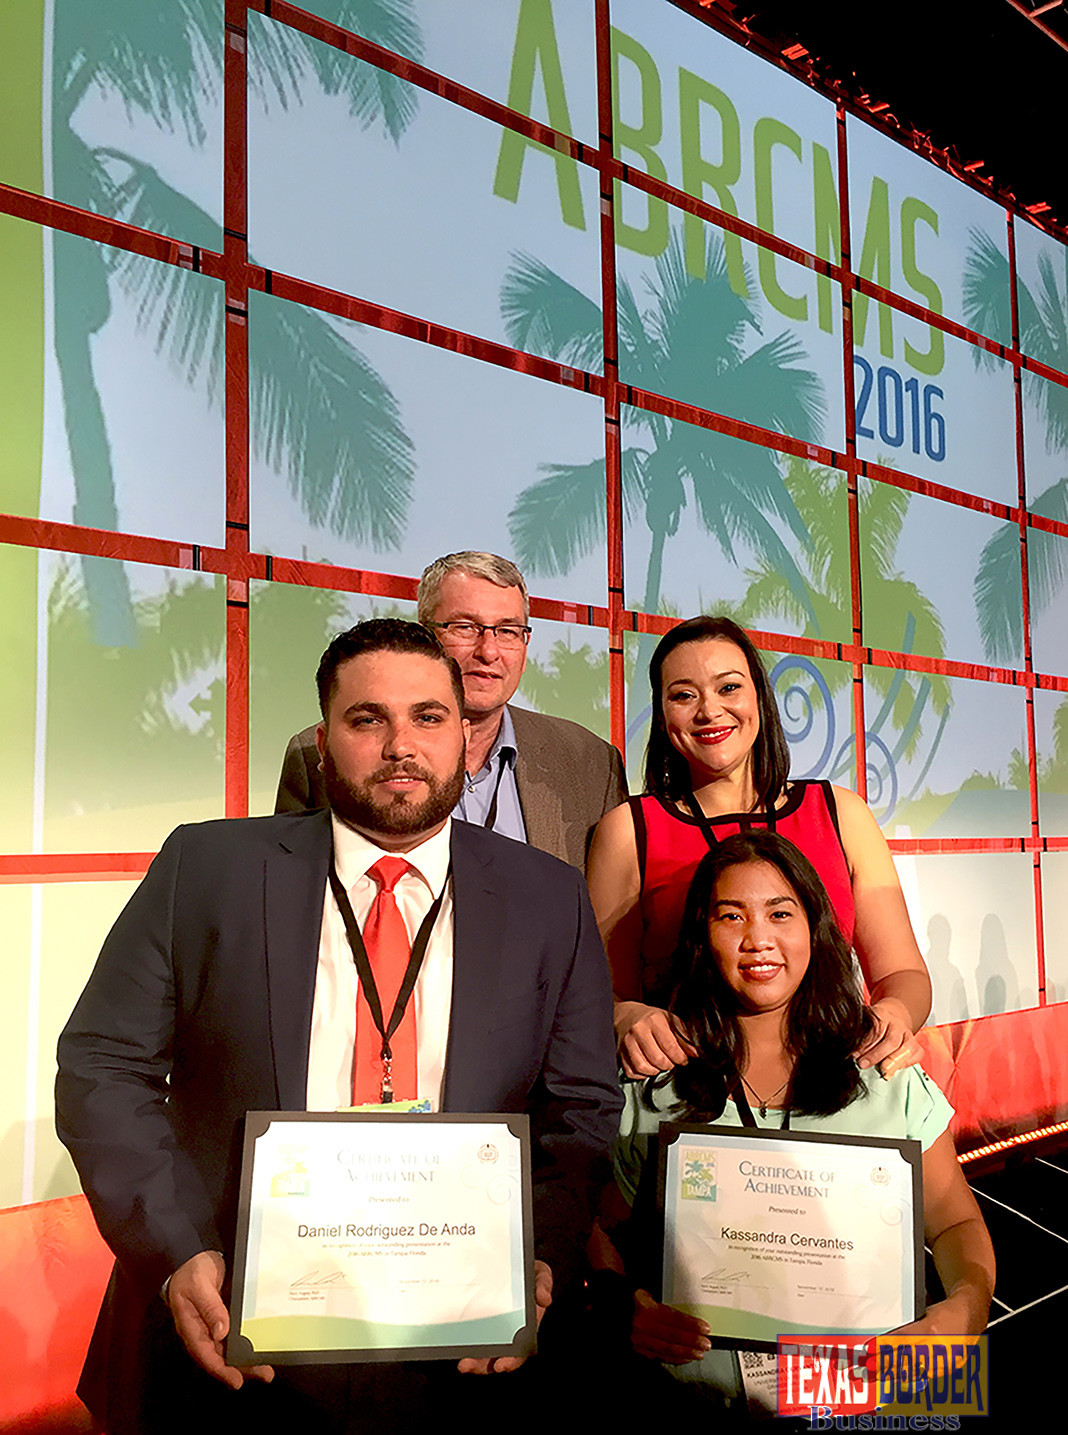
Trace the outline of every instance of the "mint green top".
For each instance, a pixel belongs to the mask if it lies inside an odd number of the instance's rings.
[[[925,1152],[948,1126],[954,1111],[940,1090],[920,1067],[912,1066],[885,1080],[872,1068],[860,1072],[866,1093],[837,1113],[827,1116],[790,1115],[790,1131],[917,1139]],[[617,1183],[629,1204],[633,1202],[643,1164],[651,1153],[655,1160],[658,1127],[663,1120],[688,1120],[684,1109],[672,1110],[678,1100],[671,1082],[655,1092],[656,1111],[648,1110],[642,1102],[643,1081],[624,1082],[625,1103],[613,1159]],[[782,1110],[769,1109],[766,1119],[755,1106],[752,1113],[757,1129],[777,1132],[782,1126]],[[716,1124],[741,1127],[743,1123],[733,1099],[728,1101]]]
[[[860,1072],[866,1092],[847,1107],[829,1116],[790,1116],[790,1131],[917,1139],[925,1152],[949,1125],[954,1110],[929,1076],[916,1065],[885,1080],[871,1068]],[[644,1080],[623,1082],[625,1102],[613,1160],[617,1184],[628,1203],[633,1204],[644,1162],[657,1159],[657,1132],[662,1120],[687,1120],[684,1109],[671,1110],[677,1099],[671,1082],[655,1092],[656,1111],[649,1110],[642,1102]],[[742,1379],[736,1351],[715,1348],[695,1363],[666,1367],[678,1380],[714,1387],[729,1406],[742,1400]],[[764,1119],[756,1106],[752,1114],[756,1128],[776,1132],[782,1128],[782,1110],[770,1110]],[[743,1122],[732,1099],[715,1124],[742,1126]]]

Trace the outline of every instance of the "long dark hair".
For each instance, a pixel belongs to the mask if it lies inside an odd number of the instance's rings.
[[[873,1019],[863,1000],[854,974],[850,950],[837,925],[829,897],[813,865],[799,849],[777,833],[756,829],[723,839],[697,866],[689,891],[673,965],[680,974],[668,1009],[683,1023],[698,1055],[672,1073],[677,1094],[693,1114],[712,1120],[721,1114],[736,1072],[746,1064],[745,1040],[738,1018],[737,997],[722,977],[709,944],[710,911],[719,877],[732,866],[766,862],[777,869],[796,894],[808,920],[811,948],[810,963],[787,1011],[785,1044],[796,1061],[788,1095],[790,1110],[804,1115],[829,1115],[845,1107],[863,1092],[863,1083],[852,1055],[872,1029]]]
[[[662,694],[662,669],[667,656],[682,644],[721,638],[736,644],[745,656],[758,700],[759,728],[751,753],[751,776],[755,791],[757,810],[771,809],[784,790],[789,774],[789,753],[771,686],[758,652],[746,632],[728,617],[701,615],[679,623],[662,638],[652,656],[649,669],[653,716],[645,758],[644,789],[647,793],[671,799],[686,798],[691,790],[691,776],[687,760],[671,743],[664,724]]]

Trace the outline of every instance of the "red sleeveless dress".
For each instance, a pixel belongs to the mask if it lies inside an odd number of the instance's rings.
[[[697,865],[709,849],[698,820],[680,813],[670,801],[647,795],[628,799],[635,825],[641,888],[639,903],[643,922],[641,957],[642,1000],[662,1005],[669,995],[671,981],[668,969],[677,939],[688,889]],[[708,818],[717,840],[753,828],[771,829],[791,841],[809,858],[827,889],[843,936],[852,944],[855,914],[850,873],[841,841],[833,790],[827,781],[797,781],[790,784],[784,804],[772,811]]]

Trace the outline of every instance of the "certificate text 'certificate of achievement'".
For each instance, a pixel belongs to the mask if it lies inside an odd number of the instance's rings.
[[[533,1349],[535,1331],[528,1120],[525,1116],[251,1113],[247,1115],[230,1334],[226,1353],[229,1364],[385,1360],[524,1354]]]
[[[868,1335],[884,1333],[916,1318],[923,1308],[921,1146],[913,1141],[789,1132],[757,1133],[748,1128],[664,1124],[661,1128],[660,1181],[664,1219],[663,1301],[707,1321],[715,1340],[757,1347],[774,1345],[778,1336],[810,1332]]]

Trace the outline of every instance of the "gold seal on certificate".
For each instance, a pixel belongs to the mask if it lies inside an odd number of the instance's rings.
[[[528,1354],[534,1347],[535,1321],[528,1119],[524,1116],[279,1113],[248,1113],[246,1128],[228,1355],[230,1364],[336,1362]]]
[[[664,1225],[663,1301],[707,1321],[716,1342],[770,1348],[780,1336],[812,1331],[864,1335],[884,1333],[916,1318],[924,1309],[921,1158],[919,1142],[877,1138],[664,1123],[660,1130],[660,1187]]]

